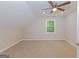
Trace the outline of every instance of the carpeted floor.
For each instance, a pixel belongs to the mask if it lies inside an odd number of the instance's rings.
[[[69,57],[73,58],[74,57],[75,59],[76,55],[76,49],[65,41],[63,40],[59,40],[61,41],[57,40],[56,41],[54,40],[26,40],[28,41],[23,41],[10,48],[2,53],[0,54],[5,54],[10,56],[8,57],[15,58],[71,58]]]

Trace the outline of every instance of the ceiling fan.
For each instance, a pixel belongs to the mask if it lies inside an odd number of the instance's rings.
[[[61,10],[59,11],[64,12],[66,10],[60,7],[67,5],[71,3],[70,1],[67,1],[63,3],[58,5],[58,4],[51,1],[48,1],[48,3],[49,3],[51,7],[49,8],[42,9],[42,10],[46,10],[51,9],[50,13],[52,13],[58,10]]]

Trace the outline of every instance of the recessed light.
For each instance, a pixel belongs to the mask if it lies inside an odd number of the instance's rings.
[[[42,12],[42,14],[47,14],[44,12]]]

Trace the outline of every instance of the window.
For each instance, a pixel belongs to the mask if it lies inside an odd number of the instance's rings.
[[[54,32],[54,21],[48,21],[47,24],[47,32]]]

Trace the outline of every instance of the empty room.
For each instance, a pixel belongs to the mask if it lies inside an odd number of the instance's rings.
[[[77,56],[76,46],[78,41],[77,40],[77,1],[0,1],[0,58],[76,58]]]

